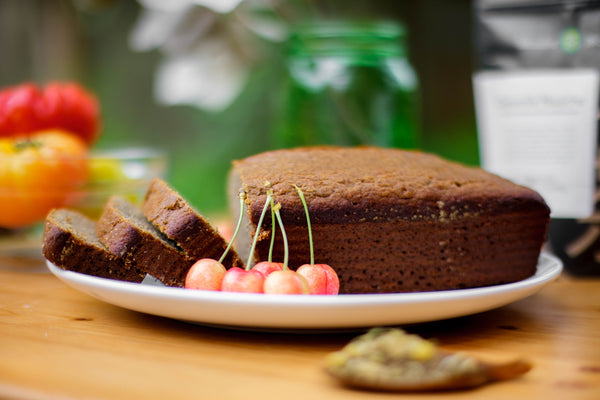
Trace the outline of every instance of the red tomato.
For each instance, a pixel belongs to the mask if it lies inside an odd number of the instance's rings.
[[[71,132],[77,135],[90,146],[98,138],[100,127],[100,112],[98,100],[89,92],[76,83],[50,83],[42,89],[30,82],[22,85],[6,88],[0,92],[0,137],[12,137],[50,129],[59,129]]]
[[[0,138],[0,228],[18,228],[27,226],[42,220],[51,209],[71,204],[77,197],[77,189],[87,181],[88,171],[87,144],[77,136],[66,131],[52,130],[39,132],[25,137],[9,138]]]
[[[35,107],[39,93],[38,88],[32,84],[24,84],[14,87],[10,87],[0,91],[0,137],[7,137],[34,131],[37,127],[37,122],[35,116]]]

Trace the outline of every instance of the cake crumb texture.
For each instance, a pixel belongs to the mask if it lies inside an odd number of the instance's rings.
[[[95,227],[95,221],[76,211],[68,209],[57,209],[51,211],[45,220],[42,250],[44,257],[58,267],[64,269],[105,278],[136,282],[141,282],[144,276],[142,272],[136,269],[125,266],[120,258],[111,253],[100,241],[96,234]]]
[[[147,219],[169,238],[179,245],[189,258],[195,259],[208,258],[219,260],[227,247],[228,243],[201,214],[197,211],[177,192],[161,179],[157,178],[152,181],[145,196],[142,208],[143,212]],[[234,249],[230,249],[222,264],[227,268],[236,267],[243,268],[243,262]]]
[[[122,258],[124,262],[132,268],[138,269],[155,277],[167,285],[179,287],[184,286],[186,273],[195,260],[187,257],[178,247],[176,243],[171,241],[150,223],[139,208],[127,200],[119,196],[112,196],[107,202],[99,219],[96,224],[96,232],[101,242],[115,255]]]

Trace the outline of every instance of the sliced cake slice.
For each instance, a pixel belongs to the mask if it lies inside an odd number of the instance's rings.
[[[121,258],[112,253],[100,241],[96,233],[95,221],[76,211],[68,209],[55,209],[50,212],[45,220],[42,251],[44,257],[58,267],[64,269],[100,277],[140,283],[145,275],[136,269],[125,266]]]
[[[145,217],[170,239],[176,242],[184,251],[188,257],[196,260],[203,258],[219,259],[227,247],[228,243],[209,222],[186,201],[177,191],[172,188],[162,179],[156,178],[151,183],[145,197],[142,207]],[[222,264],[227,268],[236,267],[243,267],[243,262],[234,250],[230,249]]]
[[[153,225],[146,219],[140,208],[124,198],[119,196],[112,196],[107,202],[96,225],[96,232],[101,242],[115,255],[121,257],[129,268],[138,269],[153,276],[169,286],[183,287],[188,268],[193,264],[194,260],[186,256],[184,252],[172,241],[167,238]]]

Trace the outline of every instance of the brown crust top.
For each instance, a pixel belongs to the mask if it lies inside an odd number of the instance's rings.
[[[227,247],[227,242],[184,198],[161,179],[156,178],[151,183],[146,194],[142,207],[143,212],[148,220],[169,238],[177,243],[191,259],[209,258],[219,259]],[[231,248],[223,263],[228,268],[233,266],[242,267],[243,263],[235,251]]]
[[[540,195],[531,189],[518,185],[478,168],[470,167],[422,152],[372,147],[356,147],[352,148],[321,146],[266,152],[233,162],[233,173],[238,175],[248,196],[253,223],[260,213],[266,197],[265,181],[269,183],[274,191],[275,199],[282,203],[282,215],[286,223],[303,223],[304,213],[293,183],[302,189],[308,202],[311,219],[316,223],[347,223],[381,219],[450,219],[476,215],[483,212],[489,215],[515,210],[530,210],[549,214],[549,209]]]

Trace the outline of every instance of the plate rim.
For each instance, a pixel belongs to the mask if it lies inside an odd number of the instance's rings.
[[[563,269],[562,261],[552,254],[540,252],[535,274],[520,281],[505,284],[474,288],[439,291],[373,294],[313,295],[285,295],[202,291],[162,286],[148,285],[98,277],[63,269],[46,260],[47,267],[58,278],[75,289],[108,304],[138,312],[201,325],[248,331],[296,332],[301,333],[360,329],[370,326],[395,325],[429,322],[471,315],[503,306],[532,295],[545,285],[559,276]],[[441,300],[447,307],[434,307]]]
[[[392,301],[401,301],[412,302],[416,300],[423,301],[436,301],[440,297],[446,298],[459,297],[475,297],[493,292],[509,291],[541,286],[557,277],[563,271],[562,261],[552,254],[541,252],[535,274],[522,280],[504,284],[473,288],[420,292],[385,293],[379,294],[343,294],[335,296],[329,295],[311,295],[307,296],[293,295],[281,295],[192,290],[172,287],[148,285],[99,277],[60,268],[46,258],[46,263],[49,270],[60,279],[69,283],[77,283],[96,286],[113,291],[117,290],[143,296],[165,296],[171,299],[183,299],[226,302],[260,305],[277,305],[283,302],[285,306],[294,305],[308,306],[312,305],[343,306],[349,306],[357,301],[361,304],[368,303],[374,304]]]

